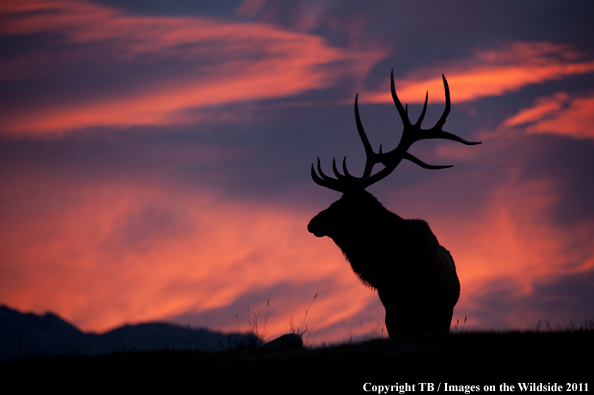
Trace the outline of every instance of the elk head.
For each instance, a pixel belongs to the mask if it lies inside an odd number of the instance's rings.
[[[372,215],[376,210],[365,212],[365,207],[380,208],[386,211],[376,199],[364,190],[369,186],[388,176],[404,158],[426,169],[440,169],[452,167],[451,165],[430,165],[418,159],[407,151],[416,141],[427,139],[446,139],[455,141],[468,145],[482,144],[478,142],[469,142],[453,134],[446,132],[442,129],[451,108],[449,87],[446,78],[442,75],[445,92],[445,110],[436,124],[431,129],[422,129],[421,125],[427,109],[428,96],[427,92],[422,112],[416,123],[410,123],[407,105],[403,106],[396,93],[392,69],[391,78],[391,91],[392,97],[404,127],[400,141],[396,148],[388,152],[383,153],[381,144],[377,153],[373,150],[364,130],[360,117],[358,107],[358,94],[355,99],[354,109],[357,129],[366,153],[366,163],[362,177],[356,177],[350,174],[347,168],[345,155],[342,164],[342,174],[337,168],[335,159],[333,159],[332,167],[335,178],[328,176],[322,171],[319,156],[317,160],[317,173],[312,163],[311,176],[317,184],[342,193],[342,198],[333,204],[326,210],[314,217],[308,226],[308,230],[318,237],[327,235],[333,238],[333,229],[345,229],[345,221],[355,221],[351,225],[362,226],[371,226],[378,216]],[[376,163],[384,166],[379,172],[371,174]],[[344,217],[348,213],[349,218]],[[356,211],[351,208],[357,207]]]

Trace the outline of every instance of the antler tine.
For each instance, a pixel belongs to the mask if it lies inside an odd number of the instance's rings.
[[[374,165],[379,162],[378,156],[373,150],[364,130],[360,117],[358,107],[358,93],[355,99],[355,116],[357,129],[365,150],[366,156],[366,163],[364,173],[362,178],[364,179],[370,177]],[[343,167],[346,169],[346,162]]]
[[[341,174],[338,170],[336,166],[336,163],[335,158],[333,158],[332,167],[334,173],[338,180],[349,180],[353,178],[348,172],[345,172],[345,175]],[[346,168],[346,163],[345,165],[346,158],[345,156],[345,158],[343,161],[343,169]],[[350,179],[349,177],[350,175]]]
[[[445,108],[443,113],[438,122],[436,123],[435,128],[441,129],[445,123],[446,119],[450,112],[451,107],[450,94],[449,87],[446,79],[444,74],[442,74],[443,84],[444,84],[445,96]]]
[[[325,175],[322,171],[319,156],[317,159],[317,169],[320,176],[323,181],[328,182],[333,180],[332,178]]]
[[[427,90],[425,100],[422,112],[419,118],[415,124],[414,126],[416,127],[418,126],[419,128],[424,118],[426,112],[428,100],[428,92]]]
[[[427,136],[422,138],[425,139],[433,139],[437,138],[446,139],[454,141],[459,142],[466,145],[475,145],[482,144],[482,142],[471,142],[451,133],[443,131],[438,131],[434,132],[432,131],[428,131]]]
[[[343,160],[343,171],[345,175],[351,179],[355,180],[357,178],[353,176],[348,172],[346,164],[346,155]]]
[[[314,166],[312,163],[311,170],[311,174],[312,178],[316,184],[320,185],[339,192],[346,192],[344,186],[339,180],[326,176],[321,169],[320,160],[318,156],[317,161],[317,169],[320,175],[317,174],[314,168]]]
[[[392,97],[398,112],[399,112],[402,121],[405,128],[405,129],[411,125],[410,121],[408,117],[407,111],[402,105],[396,93],[393,73],[393,69],[392,68],[391,75],[391,91]]]
[[[406,159],[424,168],[433,170],[437,169],[441,169],[453,167],[453,165],[430,165],[420,160],[411,154],[407,152],[402,159]]]

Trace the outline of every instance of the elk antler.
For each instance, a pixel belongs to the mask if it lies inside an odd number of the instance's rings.
[[[426,113],[428,96],[427,92],[422,112],[416,123],[412,124],[409,119],[407,105],[403,107],[396,93],[392,69],[391,76],[391,91],[394,102],[404,127],[401,139],[396,148],[383,154],[381,144],[378,153],[374,152],[364,130],[360,119],[358,107],[358,93],[355,99],[355,114],[357,129],[366,153],[366,162],[363,177],[355,177],[348,173],[345,156],[342,165],[344,175],[338,171],[334,157],[332,167],[336,179],[324,174],[321,168],[319,156],[317,162],[318,176],[312,163],[311,174],[314,181],[320,185],[343,193],[348,191],[361,190],[381,180],[391,173],[404,158],[426,169],[440,169],[452,167],[452,165],[438,166],[426,164],[411,154],[407,152],[413,143],[420,140],[441,138],[456,141],[468,145],[482,144],[479,142],[469,142],[455,135],[442,130],[450,111],[450,93],[446,78],[442,73],[446,102],[444,112],[436,124],[431,129],[422,129],[421,124]],[[372,175],[373,167],[380,162],[385,168]]]

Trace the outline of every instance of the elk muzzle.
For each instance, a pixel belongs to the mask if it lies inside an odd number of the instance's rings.
[[[313,234],[317,237],[323,237],[327,235],[327,233],[324,226],[324,222],[325,222],[321,215],[325,213],[325,211],[322,211],[322,212],[315,216],[309,223],[307,227],[308,231]]]
[[[319,228],[318,220],[316,222],[317,216],[310,221],[307,227],[308,231],[313,234],[317,237],[323,237],[324,235]]]

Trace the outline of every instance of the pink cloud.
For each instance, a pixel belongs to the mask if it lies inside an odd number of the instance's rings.
[[[507,119],[503,124],[507,126],[515,126],[527,123],[538,121],[552,113],[554,113],[563,108],[569,99],[569,95],[563,92],[561,92],[553,96],[545,98],[539,98],[532,108],[522,110],[512,117]]]
[[[441,74],[445,75],[451,90],[452,101],[458,102],[467,101],[489,96],[497,96],[520,89],[527,85],[542,83],[548,80],[563,78],[567,76],[594,72],[594,61],[585,60],[583,55],[567,46],[548,42],[509,42],[491,50],[477,49],[470,57],[444,62],[439,65],[424,67],[407,75],[404,79],[396,81],[396,89],[402,102],[419,103],[424,101],[424,92],[430,91],[430,101],[443,101],[444,95]],[[393,102],[386,83],[380,90],[361,94],[361,98],[368,102]]]
[[[111,8],[73,0],[48,0],[33,2],[7,2],[0,10],[5,20],[0,24],[0,32],[10,35],[45,33],[58,34],[58,44],[78,44],[62,48],[58,57],[49,48],[36,54],[0,63],[3,79],[21,79],[37,73],[63,73],[60,63],[65,58],[69,66],[85,59],[99,63],[148,63],[165,60],[183,62],[182,73],[161,74],[157,80],[148,80],[127,89],[99,94],[88,92],[66,101],[58,96],[55,101],[36,108],[23,108],[4,115],[5,133],[37,134],[57,133],[94,126],[164,125],[200,121],[200,117],[183,115],[185,110],[244,101],[250,101],[290,96],[309,90],[330,86],[345,75],[355,73],[364,74],[386,54],[384,50],[348,51],[328,46],[322,38],[312,35],[287,31],[264,23],[235,23],[222,20],[196,17],[179,18],[132,16]],[[338,62],[342,63],[340,68],[332,67]],[[190,67],[195,69],[194,73],[189,72]]]
[[[98,180],[72,180],[19,168],[0,188],[0,236],[4,242],[0,254],[0,300],[12,307],[27,311],[53,311],[88,331],[104,331],[127,322],[135,323],[223,309],[246,295],[288,284],[294,289],[308,290],[301,293],[263,295],[258,304],[245,306],[262,313],[267,299],[272,298],[266,330],[271,337],[288,331],[290,315],[300,321],[315,292],[319,294],[307,318],[307,325],[315,328],[314,337],[317,341],[338,341],[383,326],[383,312],[376,293],[361,285],[338,249],[329,238],[317,239],[307,232],[306,225],[315,212],[233,200],[163,180],[121,178],[115,177]],[[592,237],[593,224],[585,222],[558,228],[552,224],[549,213],[558,200],[561,186],[549,181],[518,182],[517,173],[511,172],[508,177],[494,183],[484,201],[460,211],[460,205],[451,203],[456,191],[473,180],[453,174],[412,186],[398,193],[400,202],[390,197],[381,199],[385,206],[404,217],[421,217],[428,220],[441,243],[453,253],[462,285],[462,293],[455,319],[470,315],[467,326],[486,327],[485,320],[476,315],[493,313],[480,300],[496,281],[504,282],[515,292],[504,295],[506,302],[516,295],[529,296],[536,285],[547,279],[592,269],[594,251],[588,242]],[[536,310],[522,317],[498,312],[496,317],[503,326],[536,326],[535,317],[547,319],[546,311]],[[221,320],[222,324],[213,329],[232,331],[237,329],[236,312],[241,317],[240,329],[245,330],[245,312],[244,307]],[[440,191],[441,204],[435,204],[435,191]],[[359,326],[360,316],[372,317]]]
[[[86,330],[104,331],[127,322],[140,322],[224,307],[256,289],[266,289],[280,283],[303,284],[325,281],[327,285],[316,291],[320,293],[306,323],[321,329],[333,325],[363,309],[376,295],[360,285],[340,253],[328,240],[321,241],[311,237],[306,228],[310,213],[296,212],[226,200],[203,192],[196,194],[174,185],[155,185],[139,180],[106,180],[102,182],[72,182],[55,177],[51,179],[21,171],[20,175],[6,183],[0,194],[1,205],[12,208],[4,211],[0,232],[3,238],[3,247],[0,252],[0,301],[23,311],[53,311]],[[272,299],[276,313],[269,315],[267,330],[271,336],[287,332],[289,316],[300,317],[311,302],[313,293],[291,300]],[[234,315],[227,318],[227,325],[215,329],[236,331],[236,320]]]
[[[539,98],[532,107],[520,110],[517,114],[507,119],[502,125],[510,127],[524,125],[526,133],[537,133],[558,134],[576,138],[594,138],[594,130],[591,128],[594,123],[594,97],[582,97],[572,98],[567,93],[561,92],[549,97]]]
[[[560,227],[552,217],[563,196],[564,184],[553,179],[524,180],[512,154],[508,153],[507,160],[511,168],[494,177],[487,186],[480,174],[445,174],[397,191],[383,201],[385,206],[405,218],[418,217],[427,220],[442,245],[452,252],[462,286],[460,299],[454,313],[454,320],[469,316],[464,328],[501,329],[518,328],[535,329],[539,319],[555,321],[562,325],[570,325],[566,318],[571,316],[574,322],[582,320],[584,312],[569,308],[561,318],[558,311],[548,310],[545,302],[537,304],[543,294],[536,294],[540,285],[550,283],[565,276],[592,273],[594,248],[589,241],[594,235],[594,223],[588,219]],[[470,194],[482,199],[466,204],[459,202],[469,185],[479,185],[484,191]],[[497,310],[494,306],[513,306],[516,299],[520,301],[532,300],[531,305],[523,304],[523,309]],[[549,307],[563,300],[548,300]],[[486,304],[487,299],[495,305]]]

